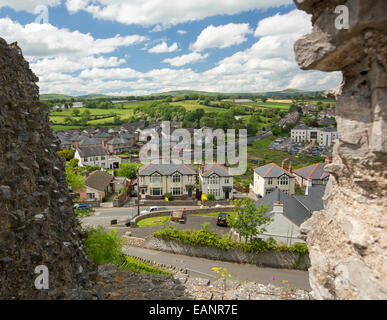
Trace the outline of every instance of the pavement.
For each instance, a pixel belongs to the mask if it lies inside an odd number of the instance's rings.
[[[189,276],[210,279],[214,280],[215,274],[211,269],[217,267],[227,268],[228,272],[232,275],[232,280],[243,282],[256,282],[266,285],[270,284],[278,286],[298,288],[303,290],[310,291],[309,276],[307,271],[269,268],[261,268],[254,265],[233,263],[175,254],[159,251],[136,247],[125,246],[123,250],[125,254],[145,259],[153,262],[154,261],[158,263],[185,269],[187,270]],[[284,280],[286,283],[282,284]]]

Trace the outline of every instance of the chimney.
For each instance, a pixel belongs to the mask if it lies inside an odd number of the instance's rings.
[[[309,193],[309,188],[313,187],[312,186],[312,180],[309,178],[308,178],[305,191],[305,193],[306,197]]]
[[[199,169],[200,167],[200,172],[203,173],[204,173],[204,164],[200,164]]]
[[[290,161],[289,166],[289,170],[288,168],[289,173],[292,173],[292,164]]]
[[[284,169],[285,161],[284,159],[282,162],[281,168],[282,166],[282,169]]]
[[[332,161],[333,160],[329,157],[326,157],[325,160],[325,164],[330,164]]]
[[[77,143],[75,145],[77,150],[78,148],[79,150],[79,143]]]

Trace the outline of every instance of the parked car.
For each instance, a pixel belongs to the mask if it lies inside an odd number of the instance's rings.
[[[83,210],[82,209],[84,210],[91,209],[91,205],[89,204],[76,204],[75,206],[74,204],[74,209],[79,209]]]
[[[217,219],[217,225],[220,226],[228,226],[228,219],[230,215],[226,213],[219,213]]]
[[[140,214],[145,214],[157,211],[159,210],[157,206],[153,206],[155,207],[149,207],[146,209],[140,212]]]

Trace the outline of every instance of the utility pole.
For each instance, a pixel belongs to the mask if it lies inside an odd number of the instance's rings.
[[[140,214],[140,185],[139,174],[139,170],[138,168],[137,177],[137,201],[138,199],[137,204],[137,216],[141,215]]]

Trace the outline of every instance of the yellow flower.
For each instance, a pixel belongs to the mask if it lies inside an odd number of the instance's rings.
[[[231,274],[228,274],[229,277],[232,278]]]
[[[220,269],[221,270],[220,266],[219,268],[215,267],[210,270],[212,270],[218,273],[219,273]]]

